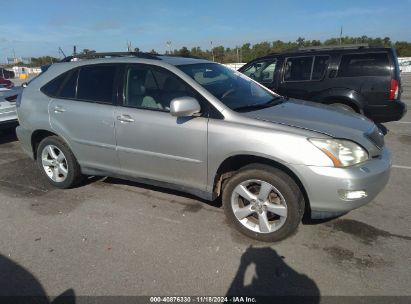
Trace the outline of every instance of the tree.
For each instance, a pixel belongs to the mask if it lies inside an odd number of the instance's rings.
[[[179,51],[179,56],[185,57],[189,57],[190,55],[190,51],[186,48],[188,47],[183,46]]]
[[[83,55],[87,55],[92,54],[97,52],[94,50],[88,49],[84,49],[79,53]]]
[[[347,36],[341,37],[332,37],[324,41],[316,40],[307,40],[303,37],[299,37],[294,41],[288,41],[276,40],[271,42],[267,41],[260,42],[253,45],[250,43],[245,43],[241,46],[234,48],[219,46],[213,48],[212,50],[208,49],[204,50],[197,46],[188,49],[185,45],[180,49],[175,49],[168,54],[186,57],[191,56],[212,60],[214,55],[215,61],[222,63],[228,63],[240,61],[244,62],[248,62],[258,57],[264,56],[271,53],[280,53],[295,49],[304,46],[308,47],[313,46],[325,46],[351,44],[366,43],[372,46],[394,47],[399,57],[411,56],[411,42],[403,41],[392,42],[390,37],[369,37],[365,35],[355,37]],[[49,56],[33,57],[31,64],[26,66],[39,66],[56,62],[59,60]],[[95,53],[95,50],[89,49],[84,49],[80,54],[89,55]],[[153,49],[149,52],[152,54],[159,54]],[[134,52],[139,52],[140,48],[134,48]]]
[[[223,46],[216,46],[218,47],[214,47],[213,49],[215,60],[216,61],[222,63],[223,63],[224,59],[225,50]]]

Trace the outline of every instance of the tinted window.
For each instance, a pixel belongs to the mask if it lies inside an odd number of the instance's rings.
[[[318,80],[322,79],[328,66],[329,62],[329,56],[315,56],[313,70],[311,78],[311,80]]]
[[[114,80],[115,78],[116,66],[98,65],[81,68],[78,80],[77,97],[78,99],[83,100],[106,103],[112,103],[113,98]]]
[[[78,75],[78,70],[71,72],[67,79],[65,81],[58,95],[58,97],[63,98],[75,98],[76,96],[77,79]]]
[[[368,53],[366,54],[351,54],[342,56],[341,61],[338,72],[338,77],[345,77],[368,76],[390,76],[390,67],[388,57],[386,53]]]
[[[189,96],[193,96],[195,95],[193,90],[179,78],[170,72],[158,68],[142,65],[130,67],[127,71],[126,96],[125,105],[133,107],[169,111],[171,100],[177,97]]]
[[[310,80],[311,78],[311,72],[313,60],[313,56],[308,56],[306,57],[300,57],[288,58],[286,61],[285,65],[284,80],[287,81],[303,81]]]
[[[276,59],[273,60],[257,62],[256,62],[251,65],[245,70],[243,72],[244,74],[257,81],[262,82],[270,83],[273,81],[275,68],[276,66]]]
[[[42,87],[41,90],[43,93],[51,97],[56,97],[68,73],[65,73],[55,78]]]

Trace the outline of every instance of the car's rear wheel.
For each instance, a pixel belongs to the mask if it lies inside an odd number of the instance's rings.
[[[42,140],[39,145],[37,151],[37,162],[43,176],[53,185],[63,189],[70,188],[81,182],[83,178],[80,167],[74,155],[66,143],[56,136],[51,136]]]
[[[296,229],[303,215],[304,207],[304,201],[302,193],[297,185],[290,176],[278,169],[265,165],[255,164],[243,168],[234,175],[230,179],[225,185],[222,196],[225,213],[228,218],[241,233],[258,240],[271,242],[281,240],[292,234]]]

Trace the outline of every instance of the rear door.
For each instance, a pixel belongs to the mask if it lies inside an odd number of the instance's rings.
[[[99,64],[86,66],[70,71],[60,77],[60,86],[57,82],[57,93],[51,99],[49,105],[50,120],[51,125],[55,132],[65,138],[69,143],[80,164],[84,167],[90,167],[94,169],[100,169],[104,171],[115,171],[119,164],[116,152],[116,145],[114,125],[114,112],[115,110],[114,101],[116,93],[115,87],[116,75],[118,69],[116,65]]]
[[[285,58],[282,76],[277,90],[279,94],[294,98],[309,100],[314,96],[326,89],[324,80],[327,72],[330,61],[330,55],[302,55],[300,56],[293,56]]]
[[[124,103],[116,109],[116,123],[117,148],[122,170],[126,175],[145,178],[205,190],[207,175],[207,135],[208,117],[173,117],[170,113],[170,102],[174,97],[191,96],[198,98],[195,91],[182,80],[170,71],[156,66],[141,64],[133,64],[126,67],[125,76]]]

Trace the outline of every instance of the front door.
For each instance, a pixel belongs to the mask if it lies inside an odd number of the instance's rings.
[[[124,104],[116,109],[116,127],[117,149],[122,171],[127,175],[152,179],[169,183],[177,184],[199,189],[205,190],[207,175],[207,133],[208,117],[173,117],[169,112],[170,102],[174,97],[195,96],[193,89],[170,71],[154,66],[139,64],[127,66],[125,74]]]

